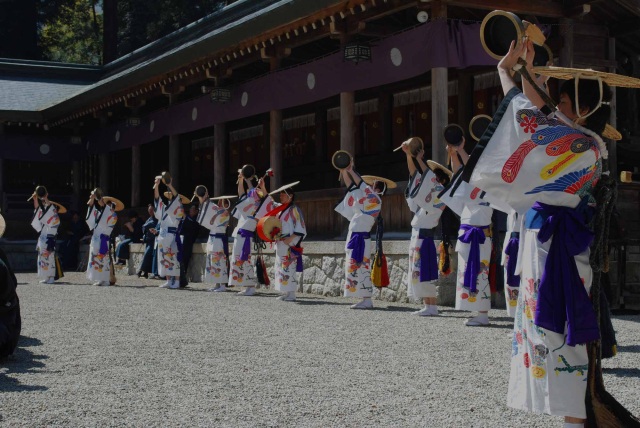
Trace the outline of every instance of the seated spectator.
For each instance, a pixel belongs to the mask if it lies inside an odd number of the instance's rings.
[[[132,210],[128,212],[129,221],[124,224],[125,239],[118,244],[115,251],[117,260],[117,265],[125,265],[127,260],[129,259],[129,247],[131,243],[138,243],[142,242],[143,232],[142,230],[143,222],[135,211]]]

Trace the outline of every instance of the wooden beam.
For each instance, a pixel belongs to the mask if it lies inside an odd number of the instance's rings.
[[[531,15],[558,18],[566,16],[562,8],[560,3],[547,0],[532,1],[510,0],[446,0],[447,5],[473,9],[488,10],[504,10],[512,12],[518,15]]]

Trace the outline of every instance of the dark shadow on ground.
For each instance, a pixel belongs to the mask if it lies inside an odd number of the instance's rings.
[[[354,303],[348,302],[339,302],[323,300],[315,298],[310,298],[304,297],[306,298],[296,298],[295,304],[296,303],[299,305],[309,306],[318,305],[330,305],[345,306],[349,306]],[[290,301],[286,303],[291,303]]]
[[[618,345],[616,349],[620,352],[639,353],[640,353],[640,345],[621,345],[623,346]]]
[[[640,368],[633,367],[635,368],[602,368],[603,373],[608,374],[614,375],[620,377],[627,377],[640,378]]]
[[[44,360],[48,359],[47,355],[36,354],[27,348],[34,347],[42,345],[42,342],[36,338],[21,336],[16,349],[12,355],[0,361],[0,364],[4,372],[0,374],[0,392],[47,391],[48,387],[37,385],[27,385],[22,383],[17,379],[11,376],[13,374],[38,373],[45,367]]]

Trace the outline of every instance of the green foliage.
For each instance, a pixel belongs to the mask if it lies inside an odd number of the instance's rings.
[[[222,0],[118,0],[118,19],[119,23],[118,40],[118,52],[121,56],[152,42],[216,11],[229,2]]]
[[[103,19],[101,9],[101,0],[61,0],[53,1],[46,5],[42,5],[49,0],[42,2],[39,14],[41,19],[40,34],[40,46],[42,50],[44,59],[60,62],[91,64],[97,65],[102,63],[102,37]]]

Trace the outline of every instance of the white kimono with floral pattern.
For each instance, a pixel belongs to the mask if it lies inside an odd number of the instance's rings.
[[[575,208],[583,198],[593,204],[592,191],[602,172],[601,157],[606,155],[606,148],[600,137],[590,131],[578,126],[558,112],[548,117],[537,108],[516,88],[507,94],[494,119],[498,124],[493,135],[484,148],[472,154],[472,167],[467,173],[471,183],[481,188],[490,189],[493,195],[503,199],[524,217],[524,233],[520,237],[520,247],[517,271],[521,276],[521,287],[514,323],[514,332],[512,344],[511,371],[507,404],[511,407],[538,413],[586,418],[585,400],[588,357],[585,345],[569,346],[566,342],[566,323],[564,335],[534,325],[534,316],[538,302],[538,289],[545,267],[547,256],[553,237],[543,244],[538,239],[539,229],[527,227],[531,207],[537,202],[564,207]],[[579,276],[588,294],[592,280],[592,271],[589,264],[589,249],[574,257]]]
[[[247,260],[241,260],[242,251],[246,240],[249,240],[249,251],[251,252],[253,248],[253,234],[257,225],[257,219],[263,216],[274,208],[274,200],[268,195],[262,199],[255,188],[242,195],[236,204],[231,213],[239,221],[233,232],[234,242],[230,263],[231,271],[228,285],[244,287],[252,287],[257,285],[257,278],[250,254]],[[252,235],[248,237],[241,236],[240,229],[250,232]]]
[[[349,297],[367,298],[372,296],[373,288],[371,277],[371,238],[364,239],[364,256],[362,262],[358,263],[352,256],[353,250],[347,247],[353,233],[358,232],[370,232],[381,210],[382,203],[381,199],[368,184],[362,181],[359,186],[352,184],[349,188],[344,198],[336,205],[335,210],[350,221],[345,247],[345,287],[344,296]]]
[[[56,207],[52,203],[46,207],[39,206],[34,212],[31,224],[34,229],[40,233],[36,247],[38,252],[37,265],[37,276],[42,280],[46,280],[50,277],[55,277],[56,269],[55,264],[55,240],[60,222]],[[51,249],[51,242],[54,246]]]
[[[220,235],[226,236],[227,227],[230,219],[230,213],[226,208],[219,206],[209,199],[203,205],[198,216],[197,221],[203,226],[209,229],[209,236],[206,247],[206,263],[204,275],[204,283],[226,284],[228,281],[228,258],[225,252],[228,251],[228,241]],[[225,251],[225,245],[227,246]]]
[[[471,244],[457,241],[455,249],[458,253],[458,259],[455,309],[469,311],[489,311],[491,307],[491,293],[489,281],[489,271],[491,252],[491,237],[485,234],[485,241],[480,246],[480,260],[481,264],[476,283],[477,290],[474,294],[464,287],[464,277],[471,248]],[[459,185],[453,196],[447,189],[439,198],[454,212],[459,215],[461,225],[486,226],[485,232],[490,227],[493,210],[486,198],[487,194],[479,189],[459,180],[458,176],[451,180]],[[464,234],[464,230],[460,228],[458,238]]]
[[[409,262],[407,292],[408,297],[416,299],[437,297],[436,280],[426,281],[420,281],[421,254],[420,249],[424,240],[419,237],[421,229],[432,229],[436,228],[445,205],[437,196],[443,189],[442,185],[437,182],[435,174],[431,170],[427,170],[421,175],[417,172],[410,178],[406,196],[407,203],[414,216],[411,223],[412,231],[409,249]]]
[[[180,277],[180,263],[178,260],[178,248],[176,240],[176,234],[181,222],[185,217],[183,206],[179,196],[174,196],[166,205],[162,198],[155,199],[155,215],[158,220],[159,233],[156,240],[157,246],[157,256],[158,272],[159,276],[163,277],[167,276],[176,277]]]
[[[89,249],[89,257],[86,275],[90,281],[99,282],[109,282],[110,278],[110,263],[108,246],[107,242],[107,250],[102,254],[101,249],[103,239],[109,239],[114,227],[117,222],[117,215],[113,209],[108,203],[102,210],[96,208],[97,203],[88,208],[86,219],[89,228],[92,232],[92,236]],[[101,237],[103,234],[106,238]]]
[[[294,239],[290,245],[298,247],[300,246],[307,233],[303,216],[300,208],[296,205],[292,205],[287,208],[278,214],[282,224],[281,239],[277,241],[276,248],[275,279],[275,289],[280,292],[284,293],[297,291],[299,286],[297,276],[297,264],[298,256],[291,254],[291,246],[285,243],[282,239],[296,235],[296,239]]]

